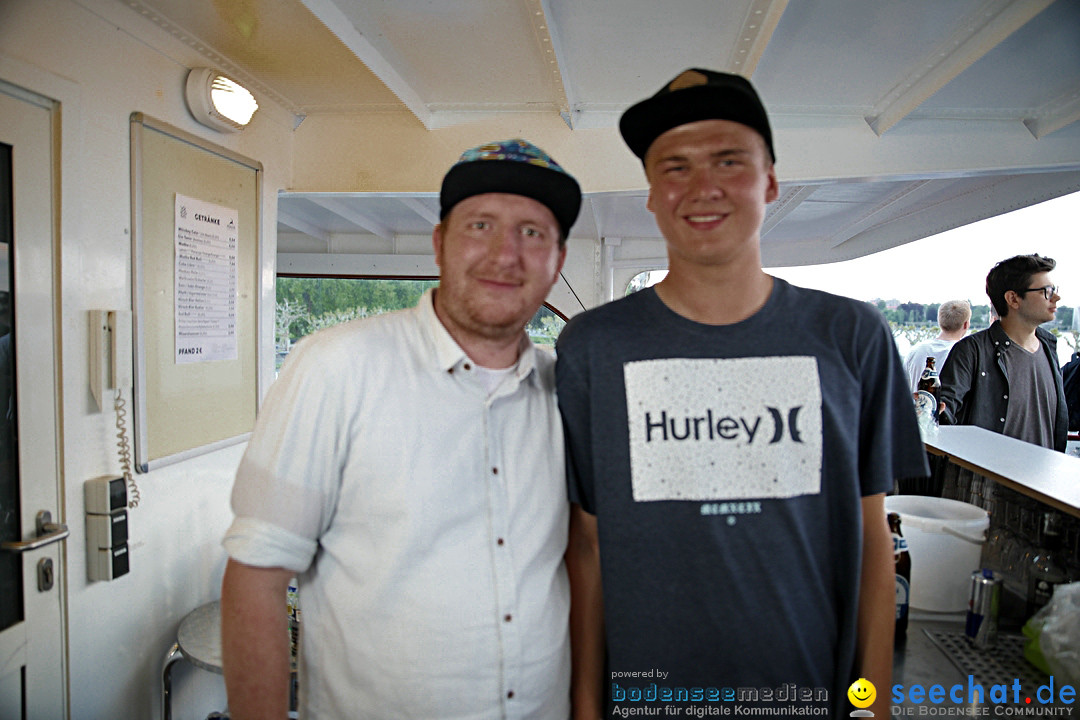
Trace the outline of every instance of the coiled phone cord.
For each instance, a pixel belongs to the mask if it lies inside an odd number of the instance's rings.
[[[140,493],[131,471],[131,453],[130,442],[127,435],[126,420],[126,404],[121,391],[118,387],[114,400],[114,407],[116,419],[115,424],[118,431],[116,436],[118,440],[118,451],[122,472],[127,485],[129,498],[128,507],[135,508],[140,502]]]

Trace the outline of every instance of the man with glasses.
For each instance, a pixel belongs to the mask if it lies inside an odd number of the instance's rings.
[[[940,372],[941,398],[939,421],[943,424],[974,425],[1052,449],[1064,451],[1066,447],[1068,416],[1056,346],[1056,337],[1040,325],[1054,320],[1059,294],[1049,274],[1056,266],[1055,260],[1037,255],[1018,255],[996,264],[987,275],[986,290],[999,319],[986,329],[960,340],[953,348]]]

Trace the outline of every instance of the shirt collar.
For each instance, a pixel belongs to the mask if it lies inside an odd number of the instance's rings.
[[[473,361],[453,338],[439,319],[434,309],[434,289],[429,289],[422,296],[417,306],[423,325],[427,331],[432,342],[436,365],[440,370],[451,371]],[[534,374],[536,363],[535,353],[540,352],[529,339],[526,333],[522,331],[519,346],[519,356],[515,374],[519,382]]]
[[[999,320],[996,320],[989,326],[988,333],[993,340],[1000,343],[1010,343],[1012,342],[1007,333],[1006,333],[1001,325]]]
[[[988,329],[991,338],[997,342],[1012,345],[1016,344],[1003,328],[999,320],[995,320]],[[1049,345],[1056,350],[1056,338],[1041,326],[1037,326],[1035,330],[1035,336],[1044,348]]]

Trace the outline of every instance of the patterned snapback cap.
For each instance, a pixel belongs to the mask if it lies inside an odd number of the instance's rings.
[[[444,218],[456,204],[471,196],[487,193],[505,193],[522,195],[535,200],[549,208],[559,224],[563,239],[567,237],[580,209],[581,191],[576,180],[542,149],[524,139],[517,138],[503,141],[487,143],[465,151],[444,177],[440,193],[440,217]]]

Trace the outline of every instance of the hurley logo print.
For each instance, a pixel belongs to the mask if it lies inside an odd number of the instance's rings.
[[[822,444],[821,429],[821,392],[815,357],[769,357],[725,359],[669,359],[632,362],[624,364],[633,494],[635,501],[678,500],[734,500],[790,497],[820,493]]]

